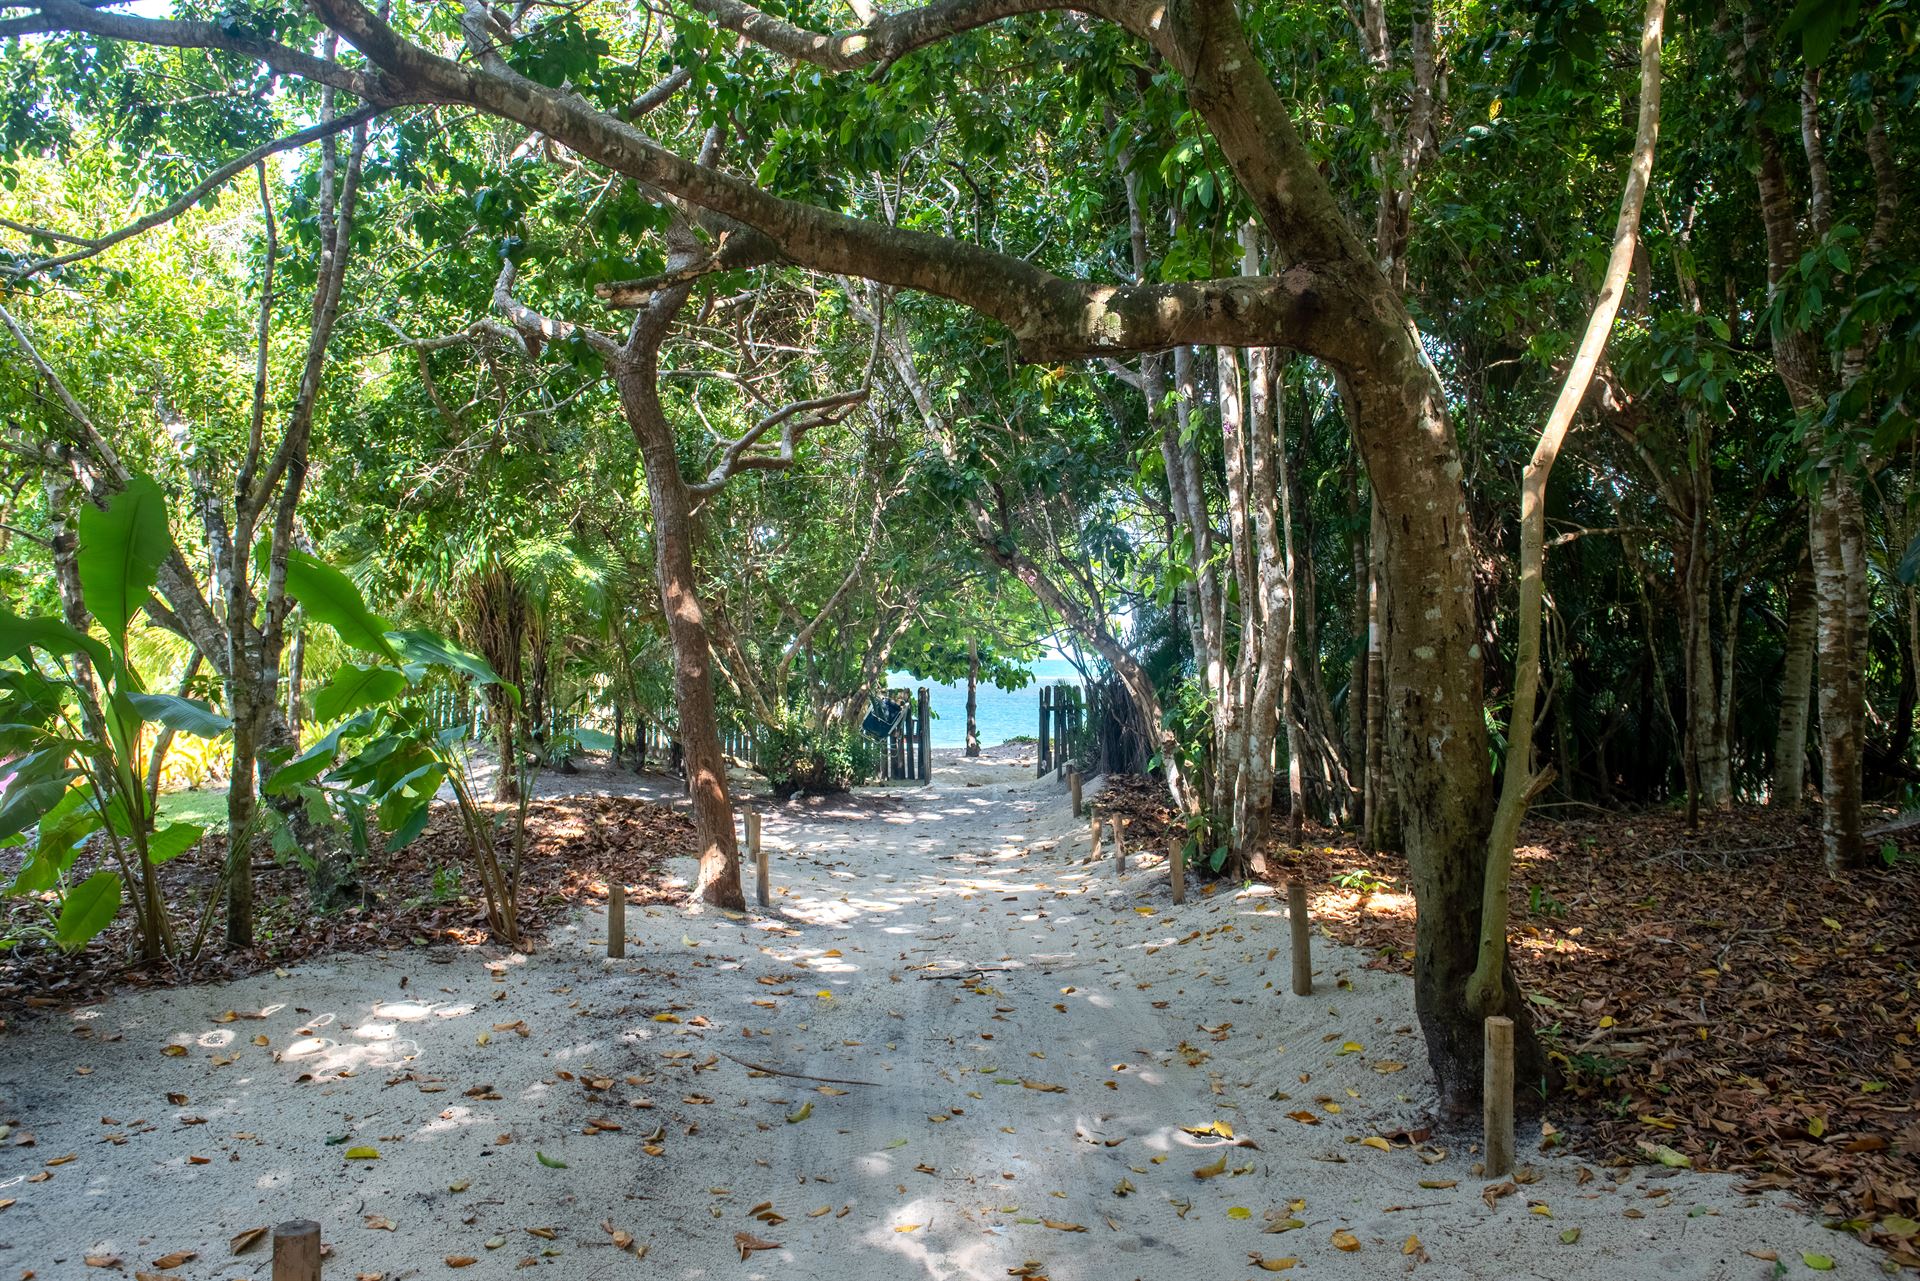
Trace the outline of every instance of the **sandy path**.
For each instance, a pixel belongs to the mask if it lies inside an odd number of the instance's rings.
[[[243,1229],[303,1214],[322,1220],[333,1251],[327,1275],[502,1277],[533,1264],[569,1277],[1003,1278],[1030,1259],[1058,1281],[1259,1275],[1248,1256],[1297,1260],[1300,1277],[1767,1278],[1775,1267],[1743,1252],[1773,1250],[1799,1276],[1802,1250],[1833,1255],[1843,1276],[1878,1272],[1878,1256],[1776,1200],[1740,1196],[1729,1179],[1637,1167],[1622,1182],[1565,1157],[1533,1158],[1539,1179],[1488,1206],[1462,1147],[1429,1165],[1399,1140],[1386,1152],[1360,1142],[1416,1123],[1429,1093],[1405,981],[1316,939],[1317,995],[1287,995],[1286,922],[1266,893],[1196,895],[1174,909],[1157,856],[1139,857],[1126,880],[1080,864],[1088,845],[1054,785],[1035,786],[1025,768],[947,762],[935,787],[776,810],[765,821],[777,889],[772,917],[653,910],[629,915],[629,960],[603,961],[603,920],[586,918],[533,958],[440,951],[334,961],[212,988],[135,994],[19,1027],[0,1043],[0,1118],[12,1126],[1,1155],[0,1274],[91,1278],[82,1255],[119,1256],[129,1274],[172,1250],[198,1251],[179,1277],[265,1277],[265,1251],[230,1258],[226,1240]],[[833,1085],[752,1071],[734,1060],[874,1085]],[[1219,1120],[1253,1148],[1183,1132]],[[603,1223],[648,1246],[644,1263],[618,1251]],[[741,1261],[736,1232],[780,1244]],[[749,1217],[764,1202],[784,1223]],[[456,1273],[446,1255],[479,1260]]]

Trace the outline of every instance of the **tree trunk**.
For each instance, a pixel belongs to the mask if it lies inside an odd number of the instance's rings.
[[[1865,741],[1864,661],[1867,629],[1864,518],[1854,477],[1836,467],[1820,479],[1810,511],[1810,541],[1817,608],[1818,693],[1821,733],[1824,856],[1830,874],[1861,866],[1865,856],[1862,816],[1863,760]]]
[[[1361,519],[1363,508],[1355,463],[1350,459],[1346,468],[1353,587],[1350,638],[1353,652],[1350,665],[1345,738],[1351,798],[1350,807],[1356,829],[1364,835],[1367,830],[1368,757],[1371,649],[1369,639],[1371,582],[1368,543],[1369,524]]]
[[[657,576],[673,654],[678,729],[700,851],[697,895],[708,904],[728,910],[745,911],[737,842],[713,692],[710,648],[694,570],[691,503],[680,473],[674,434],[657,397],[657,349],[639,351],[630,367],[614,370],[622,406],[643,458],[654,525]]]
[[[972,759],[980,755],[980,744],[977,721],[977,688],[979,673],[979,664],[976,638],[970,636],[968,643],[969,664],[967,682],[965,756]]]
[[[254,939],[253,886],[250,863],[254,821],[259,802],[256,793],[260,714],[250,686],[232,686],[229,690],[232,717],[230,772],[227,798],[227,861],[226,946],[233,951],[252,947]],[[323,877],[326,859],[318,859],[315,868],[314,877]],[[323,897],[323,888],[317,878],[313,889],[316,901]]]

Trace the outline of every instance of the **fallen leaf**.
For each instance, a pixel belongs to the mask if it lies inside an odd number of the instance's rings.
[[[789,1124],[796,1124],[804,1121],[811,1116],[813,1107],[812,1101],[807,1101],[796,1111],[787,1115],[784,1120]]]
[[[1269,1272],[1278,1272],[1290,1270],[1297,1266],[1298,1261],[1296,1257],[1267,1258],[1257,1253],[1249,1252],[1249,1264],[1254,1267]]]
[[[733,1237],[742,1261],[747,1261],[754,1252],[783,1248],[781,1244],[762,1239],[745,1232],[736,1232]]]
[[[1360,1249],[1361,1243],[1355,1235],[1346,1229],[1336,1229],[1331,1236],[1331,1243],[1338,1249],[1344,1252],[1354,1252]]]
[[[568,1163],[547,1156],[537,1150],[536,1155],[539,1164],[548,1168],[559,1169],[569,1168]]]
[[[362,1145],[348,1148],[343,1156],[348,1160],[375,1160],[380,1158],[380,1153],[376,1148]]]
[[[445,1265],[451,1268],[464,1268],[472,1265],[478,1261],[476,1256],[454,1255],[445,1256]]]
[[[243,1254],[261,1244],[267,1237],[270,1231],[269,1226],[260,1226],[241,1231],[230,1239],[230,1252],[234,1255]]]
[[[1192,1172],[1194,1178],[1203,1180],[1212,1178],[1224,1173],[1227,1167],[1227,1154],[1223,1151],[1217,1160],[1205,1166],[1196,1168]]]

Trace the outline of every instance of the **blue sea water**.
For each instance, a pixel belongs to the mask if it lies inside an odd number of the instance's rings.
[[[1033,737],[1037,730],[1039,686],[1061,679],[1078,683],[1082,677],[1069,661],[1063,658],[1040,658],[1029,665],[1031,678],[1026,687],[1008,692],[984,681],[978,687],[976,718],[981,744],[994,747],[1016,736]],[[966,681],[941,684],[918,681],[905,672],[890,673],[888,684],[892,688],[928,688],[932,711],[931,739],[933,748],[959,748],[965,745],[966,717]]]

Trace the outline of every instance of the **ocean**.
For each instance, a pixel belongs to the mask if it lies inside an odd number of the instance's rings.
[[[1061,679],[1078,683],[1082,677],[1069,661],[1063,658],[1042,658],[1029,664],[1030,682],[1022,689],[1006,691],[983,680],[977,689],[976,718],[981,744],[994,747],[1016,736],[1033,737],[1037,730],[1039,686]],[[966,727],[966,681],[941,684],[918,681],[905,672],[894,672],[889,675],[888,687],[917,689],[924,683],[928,689],[932,712],[931,739],[935,749],[964,748]]]

